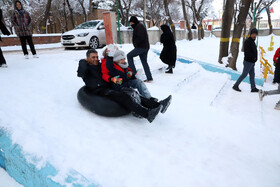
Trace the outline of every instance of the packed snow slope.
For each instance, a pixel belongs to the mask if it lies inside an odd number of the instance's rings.
[[[0,169],[0,187],[21,187],[23,186],[19,184],[12,178],[1,168]]]
[[[276,102],[280,99],[279,95],[267,97],[260,103],[257,93],[250,93],[250,86],[246,82],[239,85],[243,92],[235,92],[231,89],[233,82],[229,80],[228,75],[208,72],[198,65],[177,63],[173,76],[157,70],[163,65],[156,54],[150,52],[148,58],[153,74],[154,82],[147,85],[153,96],[162,100],[172,93],[173,99],[168,111],[164,115],[160,114],[151,125],[147,120],[135,118],[131,115],[117,118],[107,118],[96,115],[86,110],[78,103],[76,93],[85,84],[76,74],[79,59],[85,58],[86,50],[70,50],[57,49],[40,51],[40,58],[25,60],[21,52],[4,53],[6,58],[9,68],[0,70],[1,87],[0,98],[0,126],[10,130],[13,142],[21,145],[25,153],[41,159],[36,167],[42,168],[46,162],[50,162],[60,173],[53,179],[63,184],[64,178],[70,169],[75,169],[88,179],[105,187],[125,187],[160,186],[164,187],[177,186],[210,187],[249,187],[280,187],[280,135],[280,118],[279,111],[273,109]],[[179,55],[205,61],[211,63],[217,63],[219,39],[211,38],[199,42],[177,41]],[[120,46],[123,51],[128,52],[134,47],[129,44]],[[276,85],[267,82],[263,89],[276,89]],[[135,58],[136,68],[142,68],[139,58]],[[153,49],[161,49],[162,45],[153,45]],[[101,56],[102,49],[97,50]],[[273,52],[267,54],[270,58]],[[270,40],[267,36],[263,40]]]

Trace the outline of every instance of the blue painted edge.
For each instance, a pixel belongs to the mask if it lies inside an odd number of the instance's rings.
[[[13,144],[9,134],[6,130],[0,127],[0,167],[7,171],[8,174],[16,180],[16,181],[24,186],[31,187],[60,187],[65,186],[53,181],[51,177],[57,176],[58,172],[50,163],[47,163],[44,168],[40,169],[41,170],[37,169],[35,165],[27,162],[26,158],[23,153],[22,148],[17,144]],[[75,187],[85,187],[83,186],[92,187],[99,187],[99,185],[93,183],[88,180],[83,176],[74,170],[70,170],[65,180],[65,185],[71,185]],[[35,161],[39,159],[34,158]]]
[[[231,80],[236,81],[240,77],[241,73],[237,71],[232,70],[232,69],[215,65],[200,61],[199,61],[192,59],[187,58],[178,56],[177,61],[184,63],[190,64],[193,63],[197,63],[202,66],[205,70],[213,72],[221,73],[225,73],[230,75],[231,79]],[[260,86],[263,86],[265,81],[264,78],[255,78],[255,83]],[[249,76],[248,76],[242,81],[245,82],[250,83]],[[154,49],[151,50],[155,53],[155,54],[160,55],[160,52]]]

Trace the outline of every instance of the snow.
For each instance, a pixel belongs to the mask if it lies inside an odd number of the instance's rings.
[[[38,49],[49,49],[60,48],[62,47],[61,43],[53,43],[51,44],[39,44],[35,45],[35,48]],[[13,51],[20,51],[22,49],[21,46],[8,46],[4,47],[1,47],[2,51],[6,52]],[[29,48],[31,47],[27,46],[28,49],[31,49]]]
[[[153,27],[146,29],[149,30],[153,30],[157,31],[160,30],[157,26],[153,26]]]
[[[50,33],[48,34],[34,34],[31,36],[36,37],[40,37],[55,36],[60,36],[63,34],[61,33]],[[5,35],[1,35],[2,38],[11,38],[18,37],[18,36],[14,34],[12,35],[8,35],[10,36]]]
[[[21,187],[23,186],[19,184],[11,177],[1,168],[0,169],[0,187]]]
[[[38,59],[31,59],[25,60],[21,52],[4,52],[9,68],[0,70],[1,87],[0,98],[0,116],[1,127],[7,128],[11,133],[13,142],[21,145],[26,154],[35,156],[42,161],[36,166],[41,169],[47,161],[60,171],[54,180],[63,184],[65,176],[71,169],[75,169],[90,180],[104,186],[131,186],[135,187],[146,186],[178,186],[223,187],[248,186],[261,187],[265,186],[279,187],[280,162],[279,111],[273,109],[275,104],[279,99],[279,95],[267,97],[260,103],[257,94],[250,93],[250,86],[246,83],[241,84],[242,93],[235,92],[231,89],[233,82],[229,80],[228,75],[209,72],[197,64],[183,64],[178,62],[173,75],[168,75],[156,70],[164,66],[157,55],[150,50],[148,58],[154,79],[153,83],[146,84],[153,96],[163,100],[171,93],[173,97],[172,103],[164,115],[160,114],[151,125],[147,120],[135,118],[131,115],[117,118],[107,118],[98,116],[84,109],[77,101],[77,92],[84,84],[82,80],[76,76],[78,61],[85,57],[86,50],[66,50],[59,48],[55,50],[40,50]],[[203,61],[218,65],[219,38],[208,38],[201,41],[195,40],[190,42],[185,40],[177,42],[178,55]],[[267,49],[271,37],[260,37],[259,42]],[[272,76],[270,75],[263,89],[276,89],[276,85],[271,85]],[[119,46],[127,53],[133,48],[131,43]],[[237,69],[242,70],[243,53],[239,54]],[[136,68],[142,68],[139,58],[135,58]],[[162,45],[151,45],[152,49],[162,50]],[[274,37],[275,46],[279,46],[279,39]],[[267,52],[267,58],[271,59],[273,52]],[[257,63],[256,74],[260,74]],[[102,49],[97,49],[101,57]]]

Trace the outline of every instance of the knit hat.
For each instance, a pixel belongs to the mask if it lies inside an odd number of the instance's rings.
[[[129,21],[129,22],[133,22],[136,26],[139,22],[139,21],[136,16],[132,16]]]
[[[125,59],[126,57],[124,52],[120,50],[116,50],[114,54],[113,61],[116,62],[117,62],[122,59]]]
[[[120,50],[116,50],[113,58],[113,61],[116,62],[120,65],[119,66],[123,68],[127,68],[128,67],[128,63],[127,62],[124,64],[118,63],[122,58],[123,59],[127,58],[126,57],[124,52]]]
[[[255,34],[254,33],[258,35],[258,30],[255,28],[254,27],[251,31],[251,34]]]

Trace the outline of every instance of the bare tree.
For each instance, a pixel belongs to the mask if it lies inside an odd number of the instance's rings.
[[[51,6],[52,0],[48,0],[47,2],[45,11],[43,21],[42,20],[44,26],[45,24],[46,28],[46,34],[47,32],[47,26],[46,26],[47,24],[49,18]]]
[[[207,16],[209,7],[210,7],[210,2],[211,4],[212,0],[192,0],[185,2],[187,3],[186,5],[192,10],[193,16],[193,20],[196,25],[198,25],[198,40],[200,40],[204,38],[203,22],[202,22],[205,17]]]
[[[239,13],[237,19],[235,19],[234,24],[234,28],[232,40],[230,50],[231,55],[230,56],[228,59],[229,65],[228,63],[228,67],[230,67],[235,70],[237,70],[236,66],[236,62],[239,52],[240,37],[241,37],[242,30],[246,24],[246,20],[251,3],[254,0],[241,0],[241,2],[239,4]]]
[[[66,0],[67,5],[70,12],[71,23],[72,23],[73,28],[75,28],[75,24],[73,12],[73,8],[71,6],[69,2],[69,0]],[[67,19],[66,20],[67,22]]]
[[[235,0],[227,0],[225,3],[225,7],[224,12],[222,18],[222,29],[220,43],[219,59],[218,60],[219,63],[223,63],[222,60],[223,57],[227,57],[228,55],[229,40],[230,36],[230,32],[233,16],[234,12],[234,8]]]
[[[164,5],[166,16],[167,16],[167,20],[171,27],[171,29],[173,33],[175,41],[176,41],[176,31],[175,26],[171,17],[168,6],[169,6],[170,2],[170,0],[164,0]]]
[[[88,19],[88,15],[86,9],[84,5],[84,0],[78,0],[78,1],[81,6],[84,16],[84,21],[87,21]]]
[[[185,22],[188,32],[188,40],[190,40],[190,42],[193,38],[192,32],[189,22],[186,10],[186,7],[185,0],[181,0],[182,4],[183,13]]]
[[[252,29],[254,25],[253,26],[254,22],[253,23],[254,16],[254,12],[255,8],[256,8],[256,12],[255,16],[256,20],[260,17],[261,12],[266,9],[266,8],[271,6],[276,0],[257,0],[259,1],[255,2],[256,3],[256,7],[254,6],[254,1],[252,1],[251,8],[248,15],[249,15],[250,21],[251,19],[251,24],[246,36],[247,39],[250,35],[250,32]],[[244,44],[245,40],[244,42],[243,40],[242,51],[244,51]],[[256,23],[255,26],[256,28]]]

